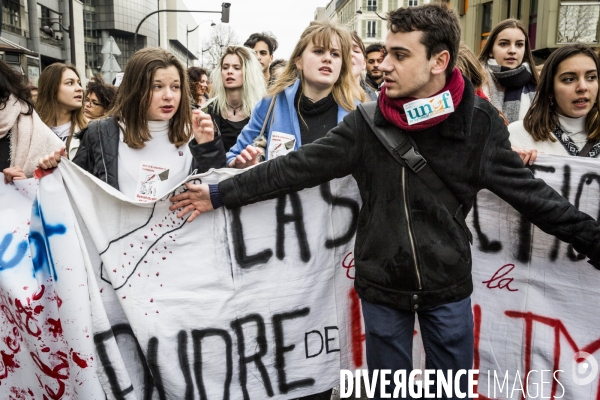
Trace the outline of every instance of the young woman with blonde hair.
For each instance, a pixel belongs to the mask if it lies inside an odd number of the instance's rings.
[[[363,80],[363,72],[366,68],[366,50],[363,42],[356,31],[351,31],[352,41],[352,51],[351,55],[352,59],[352,69],[354,77],[356,78],[360,86],[364,91],[366,96],[369,101],[377,101],[378,97],[377,93]]]
[[[140,182],[145,182],[148,174],[142,165],[149,163],[169,172],[153,185],[158,188],[152,197],[160,198],[176,185],[187,177],[202,159],[195,151],[198,146],[192,138],[199,130],[197,118],[192,118],[192,113],[197,114],[201,111],[191,111],[189,88],[185,69],[177,58],[169,52],[160,48],[145,48],[135,53],[128,61],[120,88],[109,118],[93,121],[81,135],[81,146],[73,161],[82,168],[119,190],[130,198],[144,201],[144,193],[141,193]],[[54,168],[63,153],[56,152],[40,160],[40,168]]]
[[[366,100],[365,93],[353,75],[351,54],[352,40],[350,32],[343,27],[326,22],[313,21],[304,31],[294,49],[287,65],[277,81],[268,89],[267,97],[259,101],[252,113],[249,123],[243,128],[235,144],[224,157],[216,144],[221,140],[217,131],[215,135],[212,119],[206,113],[200,116],[200,136],[198,143],[204,143],[205,153],[213,165],[220,159],[223,166],[242,168],[257,164],[264,158],[271,159],[298,149],[303,144],[310,143],[326,135],[328,131],[338,125],[347,113],[356,108],[356,104]]]
[[[267,97],[261,100],[253,111],[249,122],[239,135],[237,142],[227,154],[227,165],[231,167],[244,168],[258,163],[260,154],[270,159],[297,149],[303,144],[310,143],[324,136],[327,132],[338,124],[347,113],[355,108],[357,103],[365,100],[365,95],[352,73],[352,64],[351,57],[352,39],[350,34],[345,28],[326,22],[311,22],[296,45],[286,67],[279,78],[268,90]],[[266,144],[253,147],[253,142],[258,138],[262,130]],[[204,124],[204,133],[212,138],[212,127],[208,124]]]
[[[239,134],[249,121],[252,110],[265,94],[266,86],[262,68],[252,50],[241,46],[228,46],[222,56],[218,67],[212,72],[211,77],[213,84],[214,97],[208,101],[206,108],[220,132],[225,150],[231,148],[236,142]]]
[[[38,85],[38,98],[35,104],[35,108],[42,121],[56,133],[59,138],[65,142],[68,156],[72,159],[78,151],[79,141],[74,134],[87,126],[88,122],[84,115],[83,108],[83,99],[84,95],[79,73],[75,67],[59,63],[49,65],[45,68],[39,78]]]

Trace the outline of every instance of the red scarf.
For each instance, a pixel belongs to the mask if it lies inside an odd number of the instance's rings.
[[[386,89],[384,84],[381,90],[378,103],[383,115],[386,120],[404,130],[412,131],[423,130],[440,123],[449,117],[451,114],[446,114],[436,117],[411,125],[408,124],[406,115],[403,106],[408,103],[417,99],[411,97],[399,98],[389,98],[385,93]],[[461,73],[458,68],[454,68],[452,76],[446,83],[443,89],[431,96],[432,97],[445,91],[449,90],[451,95],[455,110],[461,102],[465,84]]]

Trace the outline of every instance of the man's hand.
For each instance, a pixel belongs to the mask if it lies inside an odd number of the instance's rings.
[[[248,145],[235,159],[230,162],[229,167],[241,169],[247,168],[247,167],[258,164],[258,157],[263,154],[263,150],[252,145]]]
[[[67,157],[66,151],[65,147],[62,148],[40,159],[38,163],[38,167],[42,169],[48,169],[57,167],[62,157]]]
[[[26,176],[24,172],[20,167],[17,166],[13,167],[7,168],[2,171],[4,175],[4,183],[7,184],[13,184],[14,179],[15,180],[26,179]]]
[[[212,118],[209,114],[203,112],[199,109],[197,109],[192,111],[192,116],[193,130],[194,136],[198,144],[207,143],[213,141],[215,136],[214,125]]]
[[[534,149],[530,150],[517,148],[512,146],[512,150],[516,152],[520,157],[525,165],[532,165],[535,161],[537,158],[538,151]]]
[[[178,195],[171,197],[170,201],[175,203],[168,208],[172,211],[179,209],[183,209],[177,214],[177,218],[182,218],[187,214],[191,212],[187,222],[191,222],[202,213],[213,210],[212,202],[211,201],[209,188],[207,184],[196,185],[188,182],[184,184],[187,188],[189,190]]]

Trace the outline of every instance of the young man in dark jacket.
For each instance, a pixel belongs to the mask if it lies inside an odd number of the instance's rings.
[[[473,360],[473,321],[470,298],[473,289],[469,235],[440,199],[413,170],[396,162],[360,112],[353,111],[325,137],[286,156],[272,160],[216,185],[188,185],[189,192],[174,197],[172,209],[182,208],[179,217],[192,211],[191,220],[200,213],[223,205],[233,208],[278,196],[350,174],[357,180],[363,202],[359,217],[355,247],[356,289],[361,298],[366,334],[367,362],[370,370],[412,370],[412,342],[415,314],[418,314],[428,369],[455,370],[471,368]],[[600,226],[594,219],[578,210],[524,167],[521,159],[511,149],[505,124],[491,104],[474,95],[473,87],[455,68],[460,39],[460,26],[456,13],[443,6],[432,4],[396,10],[388,15],[389,32],[385,42],[386,55],[380,67],[384,74],[384,82],[374,119],[375,126],[390,127],[409,136],[431,168],[460,203],[465,214],[471,209],[478,191],[485,188],[497,194],[544,231],[572,244],[577,251],[588,256],[595,267],[600,259]],[[411,104],[416,98],[438,107]],[[462,393],[467,391],[465,378],[460,385]],[[257,152],[248,147],[248,154],[252,156]]]

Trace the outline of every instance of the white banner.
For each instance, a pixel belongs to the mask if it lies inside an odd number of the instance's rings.
[[[191,224],[179,219],[170,211],[168,198],[149,204],[133,204],[117,191],[93,179],[70,163],[61,163],[59,170],[41,180],[39,200],[47,221],[79,221],[80,236],[56,235],[45,239],[58,277],[76,264],[85,281],[87,266],[89,288],[70,304],[91,308],[89,344],[97,346],[93,367],[98,369],[99,379],[109,398],[172,398],[287,399],[324,391],[338,385],[340,369],[364,364],[358,299],[352,287],[352,250],[359,207],[356,183],[350,178],[334,181],[317,188],[233,211],[220,210],[202,215]],[[216,182],[236,172],[223,170],[200,178],[205,182]],[[358,325],[354,353],[348,333],[352,322]],[[54,255],[62,252],[73,255],[67,264]],[[60,182],[65,181],[66,193]]]
[[[44,180],[45,191],[39,196],[40,202],[35,201],[38,182],[34,180],[16,181],[14,185],[0,185],[0,399],[105,399],[104,393],[97,376],[97,358],[93,340],[92,321],[87,276],[79,246],[71,210],[59,174],[53,174]]]
[[[600,399],[597,358],[600,345],[600,273],[568,245],[546,234],[523,218],[511,207],[489,192],[482,191],[469,217],[471,229],[475,237],[473,249],[473,270],[474,292],[472,297],[475,325],[475,368],[480,368],[479,385],[480,398],[509,399],[561,398],[577,400]],[[599,162],[595,159],[541,155],[532,167],[536,177],[543,179],[581,210],[598,219],[599,215],[600,183]],[[592,355],[587,358],[574,357],[580,350]]]
[[[289,399],[323,391],[339,384],[339,369],[366,368],[359,300],[352,286],[354,274],[353,243],[360,202],[355,182],[350,177],[277,199],[229,211],[223,209],[202,215],[190,224],[170,213],[168,200],[135,205],[118,192],[65,161],[58,170],[41,180],[38,201],[34,204],[35,180],[0,186],[0,270],[0,398],[151,399]],[[598,301],[600,273],[560,242],[527,224],[512,208],[485,191],[468,218],[476,240],[473,249],[474,266],[475,368],[479,368],[479,398],[536,398],[599,399],[597,367],[592,358],[572,360],[579,350],[595,355],[600,346]],[[598,218],[600,177],[595,160],[541,156],[534,166],[535,174],[552,185],[583,210]],[[231,169],[196,177],[208,184],[230,177]],[[415,364],[423,363],[418,343],[415,348]]]

